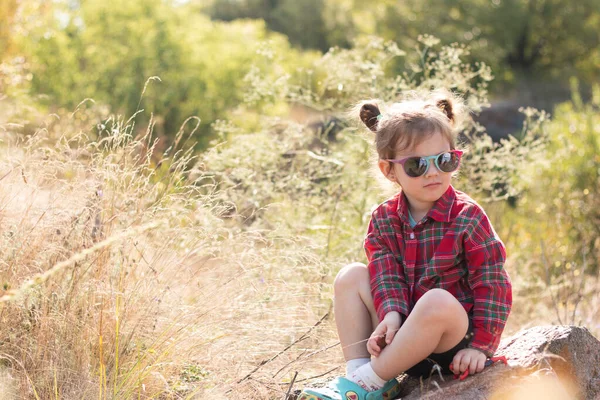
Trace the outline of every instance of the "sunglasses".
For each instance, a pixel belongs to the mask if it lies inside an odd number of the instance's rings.
[[[405,172],[409,177],[414,177],[414,178],[422,176],[427,173],[432,160],[434,161],[435,165],[439,171],[449,173],[458,169],[463,152],[459,150],[453,150],[436,155],[424,157],[409,157],[401,159],[386,159],[385,161],[402,165]]]

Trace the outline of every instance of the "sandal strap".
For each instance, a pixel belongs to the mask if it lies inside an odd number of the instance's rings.
[[[388,381],[381,390],[373,392],[368,392],[359,385],[343,377],[339,377],[332,381],[327,387],[306,389],[302,391],[297,400],[382,400],[392,400],[399,392],[399,382],[395,379]]]

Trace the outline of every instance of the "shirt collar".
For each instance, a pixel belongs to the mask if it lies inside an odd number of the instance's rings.
[[[427,216],[438,222],[449,222],[451,219],[451,210],[456,197],[455,189],[450,184],[446,191],[434,204],[427,214]],[[397,212],[402,222],[409,225],[408,208],[408,200],[401,190],[399,194]]]

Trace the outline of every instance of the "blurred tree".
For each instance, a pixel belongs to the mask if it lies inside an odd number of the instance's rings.
[[[310,48],[325,51],[332,45],[328,39],[323,11],[324,5],[324,0],[305,0],[301,1],[293,0],[216,0],[206,9],[213,19],[228,21],[247,18],[256,19],[263,19],[269,29],[287,35],[292,44],[305,48]]]
[[[0,6],[0,120],[23,124],[39,115],[34,96],[29,95],[31,77],[29,61],[24,57],[23,38],[27,36],[27,32],[45,23],[51,11],[50,3],[44,0],[2,0]]]
[[[5,61],[10,57],[18,56],[22,55],[21,43],[20,38],[27,35],[30,30],[37,29],[44,25],[51,13],[53,8],[52,3],[44,0],[2,0],[0,3],[0,62]]]
[[[580,95],[577,80],[572,80],[573,99],[556,107],[553,120],[548,128],[548,153],[521,176],[532,184],[527,197],[528,201],[523,201],[521,209],[524,221],[528,220],[541,234],[533,236],[531,245],[535,248],[537,240],[545,242],[544,255],[549,266],[541,263],[541,267],[551,268],[556,273],[574,272],[568,270],[575,266],[593,274],[598,274],[600,267],[600,113],[600,85],[594,85],[591,103],[584,103]]]
[[[289,37],[292,44],[297,44],[304,48],[310,48],[319,49],[325,51],[330,47],[323,17],[323,11],[324,7],[323,0],[305,0],[301,1],[293,0],[279,0],[277,5],[269,15],[266,21],[269,28],[275,31],[283,33]]]
[[[440,38],[446,44],[454,42],[468,42],[472,50],[473,59],[486,62],[503,81],[512,81],[515,74],[527,77],[566,78],[576,71],[590,78],[599,76],[600,38],[598,27],[600,20],[600,3],[596,0],[585,0],[574,2],[567,0],[449,0],[441,7],[438,1],[409,0],[401,2],[385,0],[371,6],[370,17],[362,13],[363,17],[371,18],[372,22],[362,27],[372,26],[374,33],[398,42],[401,48],[413,48],[418,35],[428,33]]]
[[[0,62],[4,60],[11,52],[13,44],[12,33],[13,27],[18,5],[17,0],[3,0],[0,4]]]
[[[215,22],[203,15],[190,12],[186,4],[177,6],[161,0],[133,0],[123,3],[119,0],[54,2],[54,17],[38,28],[30,30],[23,41],[33,74],[32,91],[49,95],[48,104],[74,109],[85,97],[114,106],[114,111],[129,116],[139,109],[154,113],[157,133],[172,137],[186,118],[195,115],[202,119],[200,140],[202,148],[210,139],[210,124],[218,118],[224,118],[227,111],[235,107],[241,100],[241,86],[260,42],[270,40],[276,50],[288,55],[291,63],[298,62],[298,57],[293,55],[284,37],[267,33],[263,22],[257,21]],[[155,76],[160,78],[147,83],[148,78]]]
[[[490,65],[500,82],[516,83],[534,77],[539,78],[564,79],[575,73],[588,80],[597,79],[600,75],[600,32],[597,28],[600,22],[600,1],[586,0],[575,2],[568,0],[449,0],[442,3],[436,0],[420,0],[365,2],[354,0],[313,0],[300,2],[291,0],[213,0],[208,6],[203,2],[210,15],[215,19],[262,18],[267,22],[267,27],[286,34],[292,43],[308,48],[324,50],[332,46],[348,47],[357,36],[374,34],[395,41],[404,50],[415,48],[419,34],[429,34],[441,38],[443,44],[468,43],[472,52],[471,60],[483,61]],[[397,67],[403,71],[404,64]]]

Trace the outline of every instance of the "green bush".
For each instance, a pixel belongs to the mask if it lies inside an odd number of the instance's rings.
[[[229,23],[211,21],[208,17],[193,10],[188,3],[178,6],[162,1],[133,0],[124,4],[118,0],[81,2],[68,9],[61,3],[52,4],[54,14],[40,20],[40,24],[20,39],[23,50],[29,63],[32,76],[31,93],[48,95],[44,102],[53,112],[62,107],[73,111],[83,99],[92,98],[98,103],[111,105],[113,113],[130,116],[141,109],[154,114],[155,134],[172,139],[186,118],[197,115],[202,121],[197,139],[203,149],[211,138],[211,125],[217,118],[222,118],[242,101],[243,79],[261,43],[266,40],[279,53],[285,55],[286,67],[302,65],[310,54],[301,55],[292,49],[284,36],[267,32],[263,21],[237,21]]]
[[[521,182],[524,190],[513,208],[501,209],[504,238],[510,251],[517,278],[521,283],[516,297],[527,296],[530,307],[540,307],[542,303],[555,316],[554,323],[584,324],[592,329],[598,329],[596,322],[598,273],[600,269],[600,189],[600,118],[598,112],[600,104],[600,88],[595,85],[593,101],[588,104],[583,103],[574,84],[572,101],[561,104],[555,108],[552,120],[545,124],[545,148],[532,158],[532,162],[522,165],[515,173],[515,178]],[[529,312],[541,314],[539,308]]]
[[[547,151],[530,169],[526,176],[531,182],[531,187],[521,204],[524,218],[534,220],[538,225],[537,239],[544,244],[546,261],[554,268],[561,270],[569,263],[569,268],[584,268],[587,273],[595,273],[599,272],[600,254],[600,180],[600,118],[598,112],[600,104],[600,87],[596,85],[594,89],[594,100],[587,105],[582,102],[575,87],[573,100],[556,107],[552,121],[548,126],[548,135],[549,139]]]
[[[352,49],[332,49],[294,79],[276,80],[271,72],[277,68],[272,65],[263,72],[259,66],[267,63],[260,61],[246,78],[249,83],[248,91],[252,105],[265,108],[283,99],[293,106],[300,104],[337,118],[342,130],[334,135],[281,119],[263,118],[262,129],[249,133],[231,123],[222,127],[231,133],[222,135],[227,140],[201,156],[201,184],[217,181],[221,198],[246,226],[268,228],[286,226],[291,235],[306,235],[314,238],[322,247],[322,254],[343,261],[363,259],[362,240],[371,209],[392,192],[377,179],[379,172],[374,170],[371,133],[362,128],[356,129],[357,116],[346,113],[359,100],[377,97],[387,102],[397,99],[407,90],[426,90],[432,87],[447,87],[462,95],[470,109],[478,110],[487,103],[486,83],[492,79],[486,64],[470,65],[462,61],[469,48],[455,45],[442,47],[434,37],[420,37],[422,62],[400,76],[393,75],[387,68],[392,60],[405,55],[394,43],[374,37],[359,43]],[[519,196],[525,187],[514,173],[530,162],[532,156],[543,149],[541,129],[545,114],[528,111],[529,117],[519,140],[511,138],[500,144],[494,143],[468,115],[461,129],[468,141],[463,171],[455,186],[483,201],[489,202]]]

